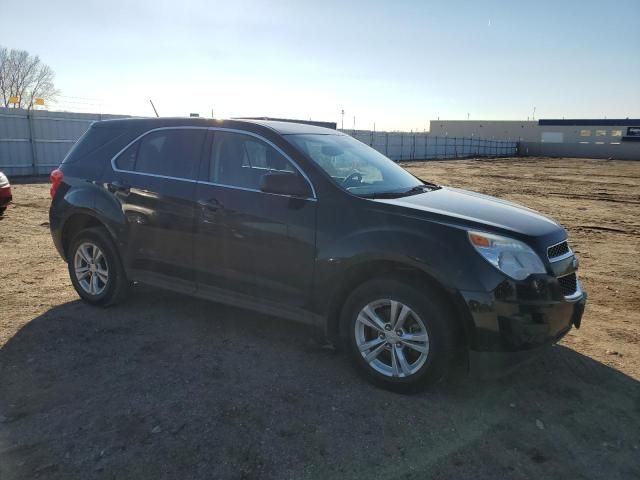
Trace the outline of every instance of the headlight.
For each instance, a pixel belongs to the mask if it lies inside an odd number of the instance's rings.
[[[510,277],[516,280],[522,280],[526,278],[531,274],[540,273],[546,273],[546,269],[539,256],[526,244],[517,240],[510,238],[487,233],[470,231],[468,233],[469,239],[474,248],[490,263],[498,269]]]

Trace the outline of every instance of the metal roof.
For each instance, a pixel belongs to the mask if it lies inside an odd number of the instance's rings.
[[[235,119],[223,120],[209,119],[197,117],[161,117],[157,118],[134,118],[110,120],[95,122],[94,126],[100,128],[134,128],[138,129],[183,126],[219,127],[238,128],[243,126],[256,125],[268,128],[280,134],[331,134],[335,135],[340,133],[335,130],[305,123],[298,123],[286,121],[263,120],[253,119]]]
[[[311,125],[326,128],[337,130],[337,123],[324,121],[304,120],[292,119],[278,118],[263,116],[265,117],[235,117],[231,119],[244,120],[256,120],[269,121],[284,122],[302,124]]]

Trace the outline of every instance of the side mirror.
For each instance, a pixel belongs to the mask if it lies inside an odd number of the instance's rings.
[[[272,193],[306,198],[310,197],[312,193],[306,180],[300,174],[285,172],[280,172],[276,173],[268,173],[261,176],[260,183],[260,190],[267,193]]]

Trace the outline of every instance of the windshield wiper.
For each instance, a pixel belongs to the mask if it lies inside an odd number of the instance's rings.
[[[430,191],[434,188],[432,188],[427,185],[418,185],[404,192],[405,195],[417,194],[422,193],[429,191]]]
[[[373,192],[375,193],[370,193],[358,195],[359,196],[363,198],[374,199],[375,199],[398,198],[404,196],[404,193],[400,192]]]
[[[366,194],[359,195],[364,198],[378,199],[399,198],[428,192],[439,188],[435,185],[424,184],[422,185],[418,185],[413,187],[408,190],[404,191],[375,192]]]

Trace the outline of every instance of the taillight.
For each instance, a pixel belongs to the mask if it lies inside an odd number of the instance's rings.
[[[56,169],[51,172],[50,177],[51,186],[50,191],[51,198],[54,198],[56,192],[64,177],[63,171],[59,169]]]

